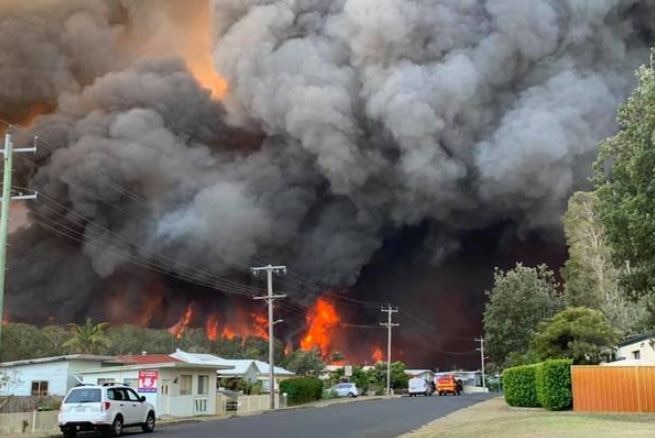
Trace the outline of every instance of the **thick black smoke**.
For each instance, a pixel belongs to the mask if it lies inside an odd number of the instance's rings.
[[[655,24],[655,2],[648,0],[296,0],[211,0],[214,64],[230,85],[228,94],[218,103],[195,79],[181,59],[169,56],[192,49],[183,40],[188,24],[175,1],[97,0],[0,0],[0,118],[28,112],[33,104],[47,102],[57,110],[38,119],[32,129],[58,149],[41,151],[36,164],[22,166],[23,182],[43,194],[43,201],[31,204],[33,225],[12,238],[11,315],[55,315],[59,320],[85,311],[107,288],[106,281],[134,267],[129,261],[156,262],[172,273],[191,265],[212,275],[241,279],[249,265],[263,262],[284,263],[320,286],[350,287],[385,240],[408,226],[424,225],[429,256],[437,264],[462,249],[460,235],[503,221],[515,223],[520,230],[557,228],[567,195],[587,181],[597,142],[613,132],[616,108],[633,84],[633,68],[647,60]],[[207,7],[202,0],[184,2],[187,9]],[[52,226],[70,236],[53,233]]]

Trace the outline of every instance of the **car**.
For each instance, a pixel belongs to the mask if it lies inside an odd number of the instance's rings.
[[[460,395],[461,393],[458,385],[457,380],[454,375],[443,375],[438,377],[437,378],[437,391],[439,396],[451,394],[456,395]]]
[[[419,377],[416,377],[409,380],[408,385],[408,393],[410,397],[420,395],[431,396],[434,391],[433,384],[431,382]]]
[[[145,433],[154,432],[156,416],[154,406],[147,402],[145,397],[138,395],[132,388],[122,385],[85,385],[72,388],[63,400],[58,418],[59,427],[65,438],[72,438],[76,436],[78,431],[107,431],[113,436],[121,436],[125,427],[141,427]]]
[[[337,397],[351,397],[353,398],[359,396],[359,390],[354,383],[340,383],[335,385],[328,390],[328,392],[335,393]]]

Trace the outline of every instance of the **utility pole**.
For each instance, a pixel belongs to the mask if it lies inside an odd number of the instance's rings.
[[[275,383],[274,379],[275,375],[274,370],[274,335],[273,326],[278,323],[282,322],[282,320],[274,321],[273,316],[273,308],[275,300],[285,298],[287,295],[273,295],[273,273],[278,274],[286,274],[286,266],[277,266],[267,265],[269,266],[251,268],[252,273],[256,278],[260,272],[264,270],[267,274],[267,295],[262,297],[255,297],[254,300],[266,300],[268,304],[268,323],[269,345],[269,355],[270,403],[270,409],[275,410]]]
[[[5,287],[6,265],[6,254],[10,206],[11,200],[27,200],[36,199],[37,193],[26,195],[20,193],[13,197],[11,193],[12,177],[13,153],[17,153],[36,152],[36,143],[39,137],[34,137],[34,146],[31,148],[13,148],[12,137],[10,131],[12,126],[9,126],[8,130],[4,137],[4,148],[1,152],[4,156],[4,169],[2,195],[0,210],[0,345],[1,347],[2,329],[4,318],[4,299]]]
[[[485,341],[482,336],[479,338],[475,338],[475,342],[480,342],[480,348],[476,348],[477,351],[480,351],[481,357],[481,367],[482,387],[486,389],[485,367],[484,343]]]
[[[397,327],[400,325],[397,323],[392,323],[392,314],[398,312],[398,308],[392,308],[390,304],[385,308],[381,308],[381,312],[387,313],[387,323],[380,323],[381,326],[387,327],[388,334],[387,347],[387,370],[386,391],[386,395],[389,396],[391,395],[391,349],[392,327]]]

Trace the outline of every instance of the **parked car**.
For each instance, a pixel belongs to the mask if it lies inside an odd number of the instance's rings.
[[[141,427],[144,432],[153,432],[155,427],[155,410],[152,404],[148,403],[144,397],[139,395],[131,388],[121,385],[94,386],[89,385],[72,388],[63,400],[58,418],[58,424],[65,438],[71,438],[76,436],[78,431],[94,431],[101,430],[110,432],[112,436],[121,436],[125,427]]]
[[[408,385],[408,393],[410,397],[420,395],[431,396],[434,391],[432,382],[431,382],[419,377],[416,377],[409,380]]]
[[[457,379],[452,375],[445,375],[437,377],[437,391],[439,396],[451,394],[456,395],[460,395],[460,391],[458,389]]]
[[[339,397],[357,397],[359,394],[359,390],[354,383],[340,383],[330,388],[327,392],[333,392]]]

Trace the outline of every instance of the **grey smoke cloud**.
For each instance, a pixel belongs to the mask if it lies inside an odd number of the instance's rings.
[[[616,107],[633,86],[633,69],[646,60],[655,24],[655,4],[645,0],[412,0],[337,0],[333,1],[211,0],[214,66],[229,82],[229,93],[218,103],[199,85],[177,55],[191,49],[182,39],[193,17],[187,19],[174,1],[63,1],[17,2],[0,0],[0,114],[21,110],[42,98],[57,104],[55,113],[40,118],[32,129],[60,148],[23,179],[46,196],[66,206],[66,211],[47,202],[31,204],[36,222],[65,222],[82,236],[83,244],[69,243],[38,224],[15,234],[12,289],[31,291],[12,301],[13,313],[34,296],[67,297],[74,276],[79,296],[61,311],[77,314],[103,290],[103,281],[121,273],[128,264],[124,248],[146,262],[166,253],[168,270],[191,264],[214,275],[241,275],[253,262],[281,261],[323,286],[351,286],[384,240],[406,226],[429,222],[431,258],[437,264],[459,249],[458,234],[509,219],[524,229],[556,227],[569,192],[585,183],[598,141],[613,131]],[[62,261],[55,272],[49,265],[31,266],[36,257]],[[203,1],[194,0],[188,8],[201,7]]]

